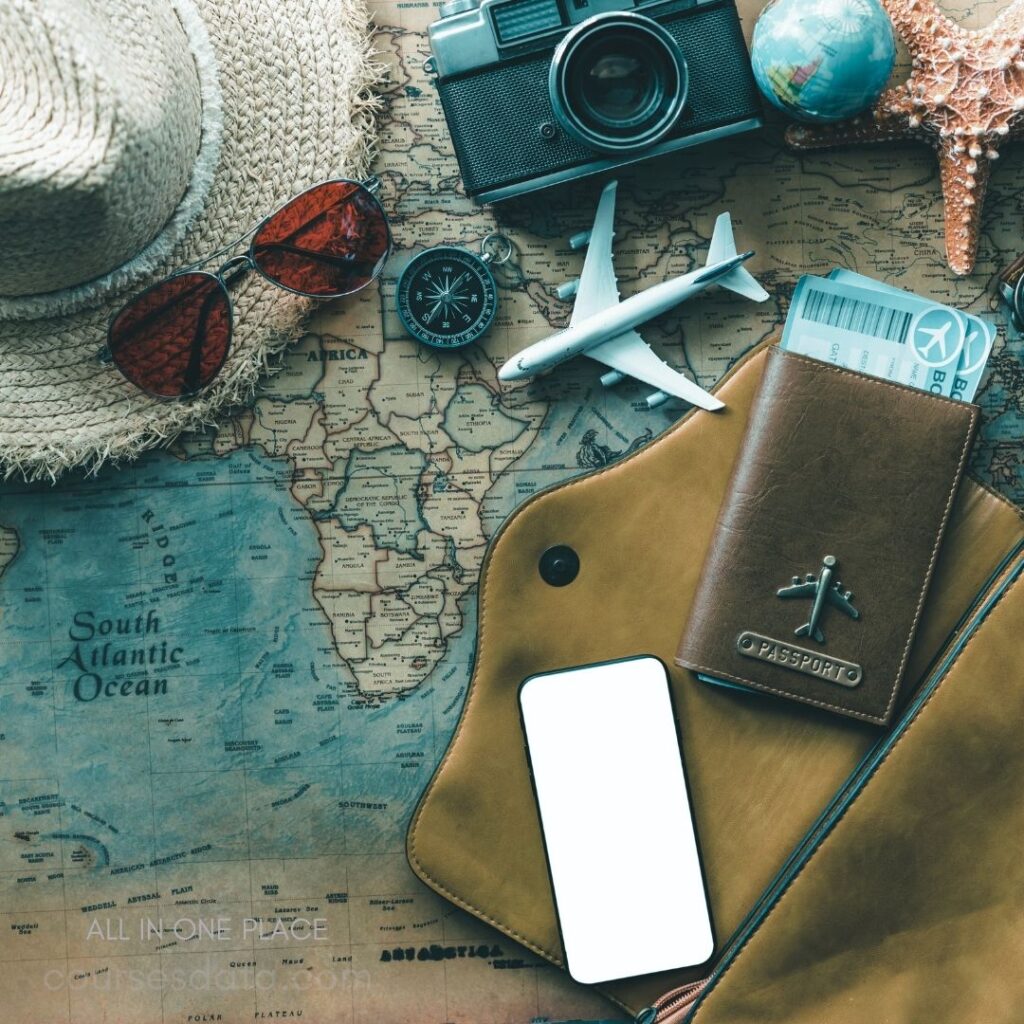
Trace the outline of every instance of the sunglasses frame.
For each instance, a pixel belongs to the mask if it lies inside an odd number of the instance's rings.
[[[155,282],[136,294],[114,312],[107,325],[107,342],[96,355],[103,365],[113,365],[128,383],[150,397],[172,402],[195,397],[213,384],[225,365],[232,348],[235,316],[233,304],[228,286],[249,271],[254,270],[267,281],[281,290],[310,299],[331,301],[358,293],[378,279],[394,251],[394,242],[389,219],[377,195],[383,184],[377,174],[360,181],[348,178],[327,179],[312,185],[296,194],[236,239],[195,262]],[[325,185],[350,184],[363,189],[373,201],[381,216],[388,244],[372,273],[362,285],[341,292],[315,295],[288,287],[267,274],[255,259],[253,252],[256,237],[263,228],[284,209],[303,196]],[[170,281],[186,275],[196,275],[211,278],[217,283],[227,304],[228,339],[223,358],[205,385],[195,390],[176,395],[164,395],[154,392],[130,379],[118,366],[109,344],[111,332],[116,322],[127,308],[155,289],[163,287]],[[246,251],[230,257],[215,271],[199,269],[238,246],[248,238],[249,242]]]

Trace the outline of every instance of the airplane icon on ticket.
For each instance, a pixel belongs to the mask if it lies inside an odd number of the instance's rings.
[[[966,318],[959,316],[955,311],[939,306],[932,306],[916,316],[909,329],[909,342],[915,356],[920,362],[930,367],[943,367],[957,359],[963,349],[966,338]]]

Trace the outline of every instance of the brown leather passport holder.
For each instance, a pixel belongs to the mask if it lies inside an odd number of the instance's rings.
[[[767,366],[720,514],[676,661],[709,681],[759,689],[876,724],[889,723],[944,531],[977,424],[978,408],[773,348],[767,356]]]

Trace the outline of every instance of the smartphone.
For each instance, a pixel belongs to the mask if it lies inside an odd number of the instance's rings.
[[[534,675],[520,684],[519,699],[525,738],[568,973],[578,982],[592,984],[668,970],[706,965],[715,951],[712,922],[667,672],[659,658],[643,656]]]

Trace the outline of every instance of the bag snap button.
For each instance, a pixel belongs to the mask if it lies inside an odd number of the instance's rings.
[[[542,554],[539,564],[539,571],[543,580],[551,586],[560,587],[570,584],[578,574],[580,566],[580,561],[576,552],[570,547],[563,545],[558,545],[548,549]]]

